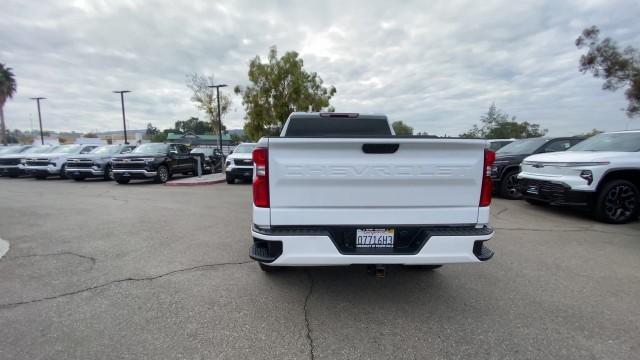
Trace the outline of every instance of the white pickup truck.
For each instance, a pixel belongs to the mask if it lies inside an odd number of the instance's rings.
[[[443,139],[395,136],[386,116],[345,113],[291,113],[279,137],[267,137],[260,139],[254,152],[252,245],[249,256],[258,262],[265,272],[280,266],[311,266],[365,264],[382,267],[387,264],[400,264],[431,269],[446,263],[480,262],[490,259],[494,253],[483,244],[495,234],[489,226],[491,191],[490,169],[495,153],[485,149],[485,140]]]
[[[581,142],[564,152],[538,154],[525,158],[521,165],[521,171],[518,177],[518,186],[526,201],[532,204],[546,204],[584,207],[592,210],[597,219],[604,222],[617,224],[630,222],[638,218],[640,211],[640,130],[603,133],[592,137]]]

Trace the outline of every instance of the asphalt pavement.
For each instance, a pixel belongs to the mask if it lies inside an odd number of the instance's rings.
[[[293,269],[266,275],[248,257],[251,216],[251,189],[249,184],[171,187],[148,183],[122,185],[101,181],[36,180],[0,178],[0,237],[10,243],[10,249],[0,261],[0,359],[440,359],[639,359],[640,347],[640,222],[619,226],[599,224],[580,212],[533,206],[521,201],[494,200],[491,217],[497,233],[488,244],[497,254],[487,263],[448,265],[432,272],[391,267],[384,280],[367,275],[363,267]]]

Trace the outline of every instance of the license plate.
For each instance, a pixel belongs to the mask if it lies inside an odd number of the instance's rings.
[[[539,190],[537,186],[528,186],[526,191],[527,193],[536,195],[539,194]]]
[[[121,175],[123,176],[130,176],[130,174],[126,172]]]
[[[356,234],[356,248],[393,248],[394,244],[394,229],[357,229]]]
[[[73,174],[76,176],[80,175],[79,171],[75,171]]]

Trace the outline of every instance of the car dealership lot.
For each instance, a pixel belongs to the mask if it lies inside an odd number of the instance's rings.
[[[243,184],[183,188],[144,183],[122,186],[111,182],[17,179],[1,178],[0,183],[0,237],[10,242],[10,250],[0,261],[0,359],[63,358],[178,358],[193,359],[226,358],[323,359],[346,358],[439,358],[634,359],[640,350],[640,222],[616,226],[598,223],[583,214],[563,209],[531,206],[521,201],[494,200],[492,222],[498,233],[488,244],[497,255],[485,264],[448,265],[433,273],[392,267],[384,280],[366,275],[363,267],[297,269],[266,275],[249,259],[251,206],[250,186]]]

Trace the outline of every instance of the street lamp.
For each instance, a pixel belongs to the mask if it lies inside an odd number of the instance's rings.
[[[128,93],[132,91],[126,90],[121,90],[119,91],[113,91],[113,93],[119,93],[121,96],[122,117],[123,118],[124,138],[125,144],[128,144],[127,134],[126,127],[125,111],[124,102],[124,93]]]
[[[34,97],[29,99],[36,100],[37,104],[38,113],[39,121],[40,134],[41,140],[41,144],[44,145],[43,129],[42,124],[41,114],[40,101],[46,99],[45,97]]]
[[[224,155],[222,149],[222,129],[221,112],[220,105],[219,88],[228,86],[225,84],[220,84],[218,85],[210,85],[207,87],[212,88],[216,88],[217,103],[217,107],[219,131],[219,148],[220,152],[224,159]]]

